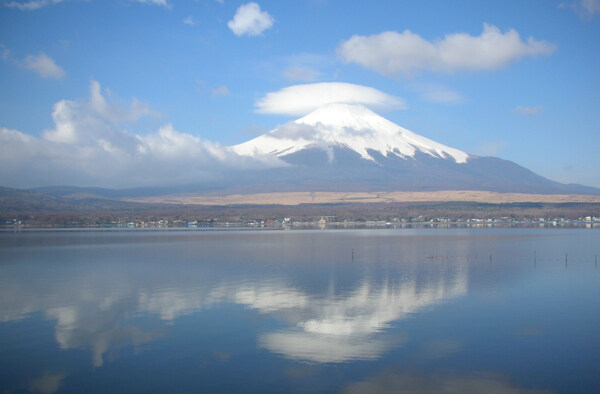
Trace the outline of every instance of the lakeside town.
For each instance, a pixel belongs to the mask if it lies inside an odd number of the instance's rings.
[[[60,223],[42,223],[20,219],[3,220],[1,227],[5,229],[34,228],[101,228],[132,229],[213,228],[217,227],[282,229],[297,228],[395,228],[428,227],[442,228],[455,227],[469,227],[476,228],[487,227],[518,226],[600,228],[600,217],[594,216],[587,216],[574,218],[560,217],[517,218],[509,216],[464,219],[449,217],[430,217],[422,215],[408,218],[395,217],[384,220],[367,220],[360,218],[343,218],[325,215],[311,218],[276,217],[270,218],[239,218],[239,220],[227,220],[215,218],[201,220],[181,218],[163,218],[151,220],[128,217],[120,217],[104,222],[88,222],[80,220]]]

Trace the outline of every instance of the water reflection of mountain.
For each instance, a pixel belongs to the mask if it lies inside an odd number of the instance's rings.
[[[273,352],[278,353],[290,358],[319,362],[338,362],[356,359],[374,359],[380,356],[385,350],[404,342],[404,337],[386,335],[385,331],[394,322],[443,300],[465,294],[467,290],[467,282],[465,270],[457,273],[449,281],[442,279],[436,282],[421,285],[413,281],[394,285],[385,283],[378,286],[365,282],[356,290],[344,296],[318,298],[311,301],[303,311],[304,318],[291,320],[295,324],[284,330],[263,334],[260,339],[261,345]]]
[[[220,274],[205,265],[124,264],[119,262],[103,262],[99,264],[62,264],[37,266],[35,272],[27,264],[4,266],[0,280],[0,317],[3,322],[25,319],[35,312],[42,312],[45,320],[54,321],[54,338],[61,349],[86,349],[91,351],[92,366],[103,366],[107,352],[116,353],[122,347],[139,347],[165,335],[178,318],[226,303],[237,304],[261,314],[271,315],[285,327],[276,329],[265,327],[257,340],[261,347],[285,357],[316,362],[337,362],[355,359],[375,359],[388,349],[401,343],[405,338],[385,332],[394,322],[447,299],[465,294],[467,290],[467,267],[459,265],[412,275],[380,275],[379,279],[355,278],[354,284],[337,289],[333,274],[327,289],[308,289],[283,275],[271,276],[254,272],[238,275]],[[140,318],[146,322],[140,326]]]

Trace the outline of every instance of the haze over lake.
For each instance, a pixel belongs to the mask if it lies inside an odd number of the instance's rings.
[[[600,232],[595,229],[386,229],[377,230],[338,230],[46,231],[0,232],[0,391],[66,392],[317,391],[364,392],[402,390],[472,392],[545,390],[563,392],[593,392],[600,384],[600,270],[595,259],[600,252]]]

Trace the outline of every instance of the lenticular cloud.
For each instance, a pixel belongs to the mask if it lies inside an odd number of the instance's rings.
[[[405,109],[406,105],[403,99],[385,93],[373,88],[349,83],[329,82],[290,86],[275,92],[270,93],[256,102],[256,109],[258,113],[290,115],[294,116],[305,115],[320,107],[330,104],[338,103],[345,104],[360,104],[375,110],[383,111],[397,109]]]

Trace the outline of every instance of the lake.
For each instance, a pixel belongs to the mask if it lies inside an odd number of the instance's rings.
[[[600,250],[599,229],[372,229],[344,230],[10,231],[0,232],[0,392],[341,392],[358,393],[400,391],[425,392],[597,392],[600,386],[600,269],[596,260]]]

